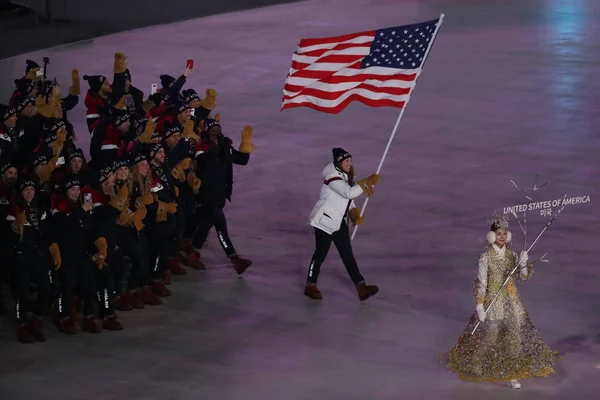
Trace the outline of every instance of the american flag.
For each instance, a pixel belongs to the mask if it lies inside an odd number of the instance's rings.
[[[293,57],[292,64],[285,83],[281,109],[300,107],[307,107],[323,112],[337,114],[353,101],[358,101],[372,107],[392,106],[397,107],[404,107],[407,102],[425,61],[427,52],[434,39],[440,18],[426,22],[334,37],[302,39]]]

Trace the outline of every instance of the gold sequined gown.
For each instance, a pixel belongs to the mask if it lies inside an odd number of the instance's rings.
[[[477,313],[473,314],[458,341],[447,355],[449,367],[463,379],[473,381],[497,382],[547,376],[555,372],[553,368],[559,354],[549,348],[529,319],[527,312],[519,297],[514,280],[512,277],[496,300],[493,306],[486,315],[485,321],[480,324],[474,335],[470,335],[478,321]],[[517,253],[505,247],[501,249],[491,244],[486,251],[479,257],[477,278],[474,285],[474,292],[476,303],[483,303],[485,310],[518,261]],[[525,281],[532,277],[534,267],[530,264],[527,268],[527,273],[518,273],[519,280]]]

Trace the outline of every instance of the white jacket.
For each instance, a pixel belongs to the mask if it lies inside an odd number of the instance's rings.
[[[347,174],[338,169],[331,163],[325,167],[322,173],[324,181],[321,190],[319,199],[313,208],[309,218],[309,224],[314,227],[322,230],[329,234],[331,234],[339,230],[345,214],[348,208],[353,206],[352,200],[360,196],[363,192],[362,188],[358,185],[350,186],[348,182],[348,178]]]

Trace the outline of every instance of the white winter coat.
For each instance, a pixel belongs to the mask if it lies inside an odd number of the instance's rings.
[[[314,227],[320,229],[329,234],[331,234],[339,230],[347,210],[349,206],[353,207],[353,199],[359,197],[363,192],[362,188],[358,185],[350,186],[348,182],[348,178],[347,174],[338,169],[331,163],[325,167],[322,173],[324,181],[321,190],[319,199],[313,208],[309,218],[309,224]]]

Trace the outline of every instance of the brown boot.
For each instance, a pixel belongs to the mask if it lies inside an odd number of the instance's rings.
[[[181,251],[187,254],[188,253],[192,250],[192,241],[188,239],[181,239],[180,242],[180,248],[179,246],[180,251]]]
[[[138,292],[141,299],[146,305],[162,305],[163,303],[161,299],[154,293],[153,292],[151,288],[147,288],[145,289],[140,289]]]
[[[133,306],[131,305],[129,297],[129,293],[128,292],[124,294],[119,296],[118,296],[114,302],[114,307],[116,310],[123,311],[129,311],[133,310]]]
[[[378,293],[379,289],[377,286],[373,285],[367,285],[363,283],[362,283],[356,286],[357,290],[360,301],[363,301],[374,295]]]
[[[58,327],[59,331],[68,334],[78,334],[79,330],[76,325],[74,320],[69,316],[65,318],[62,318],[59,322]]]
[[[29,328],[28,324],[21,324],[18,328],[17,334],[18,336],[18,340],[23,343],[30,344],[35,342],[35,340],[31,334]]]
[[[129,301],[133,308],[138,309],[143,309],[145,308],[145,304],[141,297],[139,293],[139,291],[128,292],[129,297]]]
[[[102,324],[102,328],[108,330],[116,331],[121,330],[123,330],[123,326],[121,324],[118,320],[117,315],[113,313],[113,314],[107,317],[104,317]]]
[[[200,259],[200,253],[192,250],[193,251],[188,252],[183,263],[196,270],[206,270],[206,265],[201,262]]]
[[[172,295],[172,291],[168,289],[163,282],[159,281],[155,281],[152,285],[152,290],[157,296],[162,297],[167,297]]]
[[[100,333],[102,332],[102,328],[101,328],[97,318],[92,315],[88,315],[90,316],[85,316],[82,323],[82,330],[86,331],[90,333]]]
[[[173,275],[187,275],[187,271],[181,266],[180,261],[176,258],[170,258],[168,268]]]
[[[40,342],[45,342],[46,340],[45,334],[44,334],[42,326],[42,319],[36,316],[33,316],[30,321],[29,324],[29,331],[35,340],[39,341]]]
[[[322,294],[319,290],[316,285],[313,285],[307,284],[304,291],[304,295],[312,299],[316,300],[320,300],[323,298]]]
[[[170,270],[165,270],[163,274],[163,276],[162,280],[165,285],[171,285],[172,283],[172,274]]]
[[[231,262],[238,275],[242,275],[249,266],[251,266],[252,262],[252,261],[245,259],[242,258],[236,255],[237,256],[235,256],[231,258]]]

